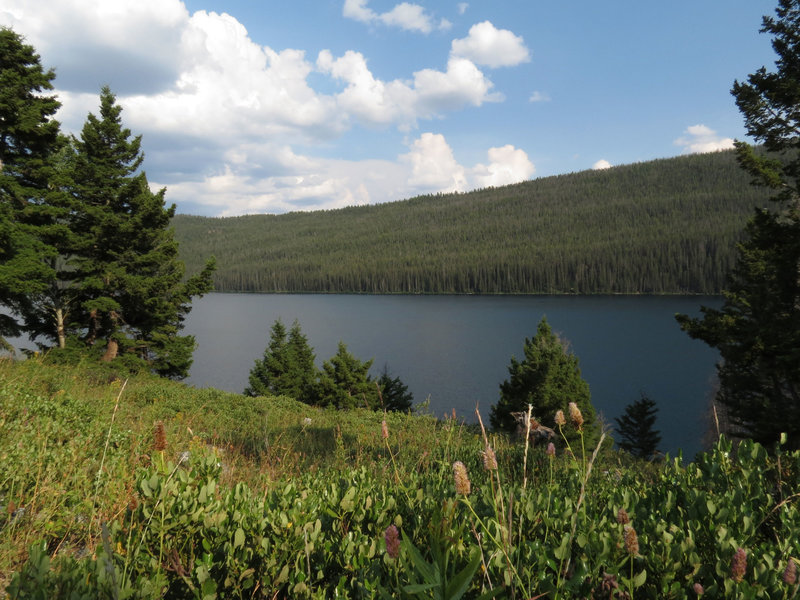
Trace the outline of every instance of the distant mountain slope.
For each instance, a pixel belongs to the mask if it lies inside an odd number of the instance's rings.
[[[428,195],[397,202],[317,212],[218,218],[177,215],[173,221],[182,256],[190,272],[198,271],[209,254],[218,257],[217,291],[277,292],[448,293],[718,293],[734,263],[734,248],[755,205],[765,205],[767,193],[750,185],[748,176],[738,168],[732,151],[658,160],[607,169],[543,178],[514,185],[459,194]]]

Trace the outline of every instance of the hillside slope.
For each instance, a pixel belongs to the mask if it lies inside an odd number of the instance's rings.
[[[219,262],[214,282],[218,291],[374,293],[719,293],[734,262],[734,248],[755,205],[765,204],[766,192],[750,185],[748,176],[738,168],[732,151],[651,161],[609,169],[543,178],[514,185],[459,194],[430,195],[397,202],[330,211],[218,218],[177,215],[173,223],[189,273],[199,270],[207,256],[214,254]]]

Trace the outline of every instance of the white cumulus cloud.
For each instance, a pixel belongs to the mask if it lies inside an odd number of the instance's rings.
[[[374,74],[365,55],[350,49],[337,56],[322,50],[314,60],[302,48],[276,48],[254,42],[241,22],[229,14],[203,11],[189,12],[181,0],[3,0],[0,10],[0,26],[10,26],[38,49],[45,67],[56,66],[56,92],[63,105],[57,116],[66,132],[79,133],[88,112],[98,114],[100,86],[109,84],[123,110],[123,123],[143,139],[147,176],[154,189],[167,186],[167,202],[178,204],[179,212],[218,215],[317,209],[396,200],[421,193],[452,191],[510,182],[530,171],[524,151],[489,149],[487,164],[470,167],[459,164],[443,135],[421,133],[408,147],[399,142],[394,160],[355,156],[350,160],[327,158],[341,137],[363,135],[358,125],[409,132],[424,120],[447,117],[447,112],[503,100],[489,79],[469,57],[449,55],[444,69],[424,68],[403,77],[384,80]],[[386,18],[387,25],[421,27],[431,15],[405,2],[380,16],[373,13],[364,0],[344,4],[351,17],[369,21]]]
[[[535,173],[535,168],[525,152],[510,145],[499,147],[489,148],[488,153],[489,165],[476,165],[473,169],[475,187],[496,187],[520,182],[528,179]]]
[[[523,38],[508,30],[498,29],[488,20],[471,26],[467,38],[453,40],[450,51],[453,56],[466,58],[477,64],[492,67],[512,66],[530,61],[530,53],[524,42]]]
[[[600,159],[593,164],[592,167],[593,170],[602,170],[607,169],[612,167],[611,163],[608,161],[604,159]]]
[[[382,13],[377,13],[367,6],[369,0],[345,0],[342,13],[344,17],[352,19],[369,24],[376,23],[381,23],[388,26],[427,34],[436,29],[447,29],[452,25],[445,19],[441,19],[437,24],[434,17],[420,5],[407,2],[403,2],[396,5],[389,11]]]
[[[689,126],[685,131],[683,136],[674,141],[675,145],[683,147],[683,153],[704,153],[711,152],[733,148],[735,141],[731,138],[726,138],[718,135],[717,132],[702,124]]]

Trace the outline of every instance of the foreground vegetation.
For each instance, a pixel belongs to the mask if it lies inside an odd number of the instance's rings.
[[[467,193],[425,196],[399,202],[329,211],[219,218],[177,215],[173,221],[182,259],[191,273],[202,269],[202,257],[214,255],[218,262],[213,284],[217,291],[262,292],[435,293],[719,293],[735,260],[735,244],[742,239],[744,224],[755,206],[764,206],[768,193],[750,185],[750,177],[738,167],[732,151],[681,157],[558,176]]]
[[[735,452],[725,440],[687,466],[674,459],[660,464],[642,463],[611,450],[607,436],[598,450],[526,448],[523,443],[491,435],[448,418],[313,408],[286,398],[250,398],[209,389],[199,390],[145,375],[122,381],[107,370],[52,366],[36,360],[0,363],[0,574],[11,598],[83,598],[376,597],[461,597],[554,598],[589,597],[694,598],[702,586],[707,597],[780,598],[797,596],[796,567],[800,552],[800,453],[772,454],[746,441]]]

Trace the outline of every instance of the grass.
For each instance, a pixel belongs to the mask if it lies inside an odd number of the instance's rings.
[[[736,451],[724,439],[694,462],[641,463],[610,449],[609,444],[554,453],[462,424],[453,418],[313,408],[288,398],[249,398],[212,389],[197,389],[145,375],[122,379],[107,370],[56,366],[37,358],[20,363],[0,361],[0,585],[13,598],[50,596],[135,598],[322,597],[582,597],[695,598],[697,584],[710,596],[796,598],[798,585],[785,582],[784,572],[800,557],[800,456],[744,443]],[[731,561],[746,549],[747,563],[743,577],[731,577]],[[390,556],[386,540],[392,525],[400,537]]]

